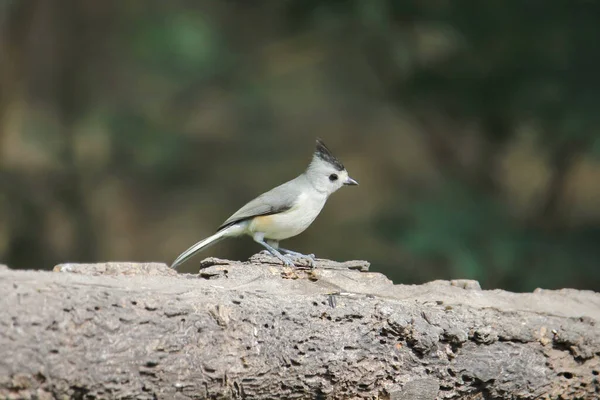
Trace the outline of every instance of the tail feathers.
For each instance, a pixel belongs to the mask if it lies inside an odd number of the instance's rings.
[[[227,237],[229,233],[229,229],[224,229],[219,231],[213,235],[195,244],[178,256],[170,267],[176,269],[180,265],[186,261],[200,251],[218,242]]]

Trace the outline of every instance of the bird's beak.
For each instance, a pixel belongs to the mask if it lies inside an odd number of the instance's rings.
[[[342,184],[351,186],[358,185],[358,182],[355,180],[349,177],[344,181],[344,183]]]

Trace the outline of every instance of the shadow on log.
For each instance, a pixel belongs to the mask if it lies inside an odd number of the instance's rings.
[[[245,263],[211,258],[204,260],[199,275],[181,275],[160,263],[61,264],[53,272],[0,270],[0,398],[50,398],[189,399],[219,398],[264,399],[268,398],[315,399],[377,398],[386,399],[480,399],[597,398],[600,394],[600,293],[564,289],[518,294],[498,290],[482,291],[475,281],[436,281],[421,285],[395,285],[380,273],[369,273],[366,261],[339,263],[317,259],[317,269],[283,268],[276,259],[260,253]]]

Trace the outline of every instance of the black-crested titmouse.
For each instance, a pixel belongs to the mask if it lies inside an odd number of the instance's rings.
[[[171,267],[175,268],[203,249],[225,238],[248,235],[288,266],[295,265],[291,258],[312,258],[290,250],[279,248],[279,241],[298,235],[310,226],[323,208],[328,197],[344,185],[359,185],[354,179],[350,178],[344,166],[331,152],[325,145],[321,139],[317,139],[316,148],[311,162],[305,172],[294,179],[283,184],[261,195],[248,203],[231,216],[220,226],[215,234],[195,244],[181,254],[173,263]]]

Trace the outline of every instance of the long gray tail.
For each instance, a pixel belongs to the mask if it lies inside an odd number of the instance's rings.
[[[200,251],[218,242],[227,237],[230,232],[228,231],[233,227],[231,227],[219,231],[213,235],[195,244],[178,256],[176,260],[172,263],[171,268],[176,269],[180,265],[186,261]]]

